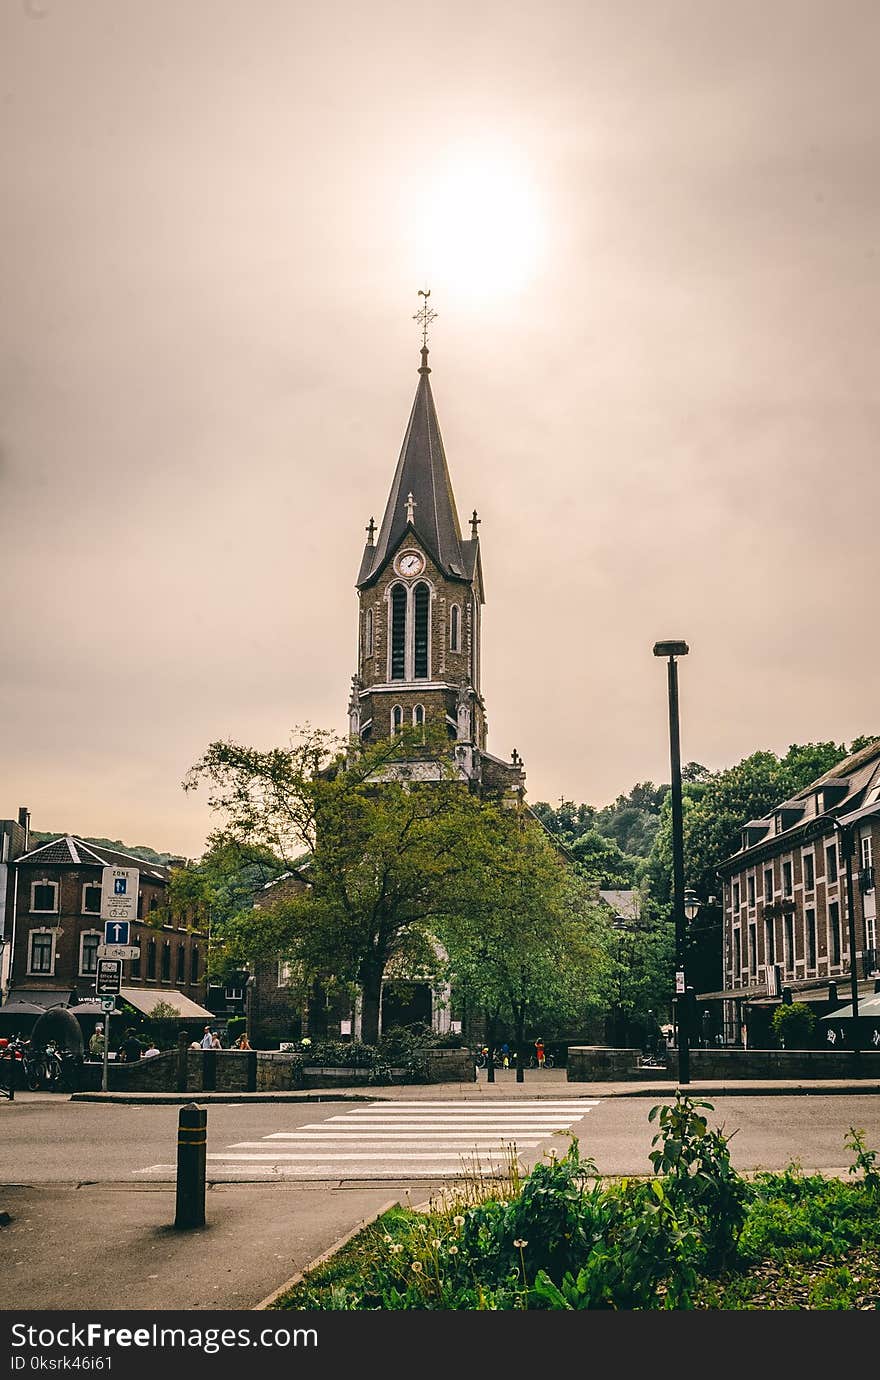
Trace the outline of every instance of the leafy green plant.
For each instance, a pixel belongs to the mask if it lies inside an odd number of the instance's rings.
[[[658,1147],[648,1154],[656,1174],[665,1175],[667,1193],[676,1210],[687,1209],[695,1218],[705,1264],[711,1268],[722,1268],[735,1251],[745,1219],[749,1190],[747,1182],[734,1170],[730,1160],[729,1141],[720,1127],[711,1131],[701,1110],[714,1111],[713,1104],[692,1099],[676,1091],[674,1104],[653,1106],[648,1121],[658,1120],[659,1129],[651,1143]]]
[[[864,1184],[872,1191],[880,1190],[880,1170],[878,1170],[878,1151],[867,1149],[864,1131],[851,1126],[845,1140],[845,1144],[849,1150],[855,1154],[855,1159],[848,1172],[853,1175],[861,1174]]]

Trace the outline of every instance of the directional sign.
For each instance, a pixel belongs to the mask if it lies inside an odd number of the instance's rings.
[[[113,959],[98,959],[96,975],[96,995],[100,997],[119,994],[121,986],[122,961]]]
[[[104,945],[128,945],[130,941],[130,921],[124,920],[107,920],[104,925]]]
[[[101,919],[113,922],[132,921],[137,918],[137,911],[139,888],[139,869],[110,866],[104,866],[102,875]],[[110,934],[105,926],[105,942],[127,942],[128,936]]]
[[[97,957],[125,961],[139,958],[141,951],[139,945],[119,944],[98,944],[97,949]]]
[[[101,1005],[104,1012],[109,1014],[115,1010],[115,997],[111,996],[101,997]]]

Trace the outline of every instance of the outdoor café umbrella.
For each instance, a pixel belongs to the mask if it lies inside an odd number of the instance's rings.
[[[46,1008],[31,1002],[20,1000],[13,1000],[0,1007],[0,1016],[17,1017],[37,1017],[43,1014]]]

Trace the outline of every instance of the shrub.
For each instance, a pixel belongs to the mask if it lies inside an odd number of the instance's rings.
[[[238,1016],[230,1018],[227,1022],[227,1038],[229,1046],[232,1047],[247,1027],[247,1020],[245,1016]]]
[[[808,1004],[796,1002],[788,1005],[783,1004],[775,1009],[771,1022],[771,1026],[774,1036],[782,1048],[793,1049],[806,1048],[812,1046],[816,1020],[815,1013]]]

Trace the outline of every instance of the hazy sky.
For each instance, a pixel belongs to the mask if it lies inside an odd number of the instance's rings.
[[[179,781],[209,740],[231,736],[268,748],[303,721],[343,731],[356,645],[356,579],[367,520],[381,517],[418,378],[417,288],[432,288],[432,382],[461,519],[478,507],[487,587],[483,664],[491,752],[524,756],[530,798],[605,803],[640,779],[669,779],[665,664],[651,656],[655,639],[686,638],[692,649],[681,670],[682,756],[719,768],[758,748],[879,731],[876,549],[880,272],[880,6],[873,0],[656,0],[560,3],[310,3],[282,0],[0,0],[0,557],[0,817],[29,805],[34,827],[106,835],[197,856],[211,823],[202,796],[184,796]]]

